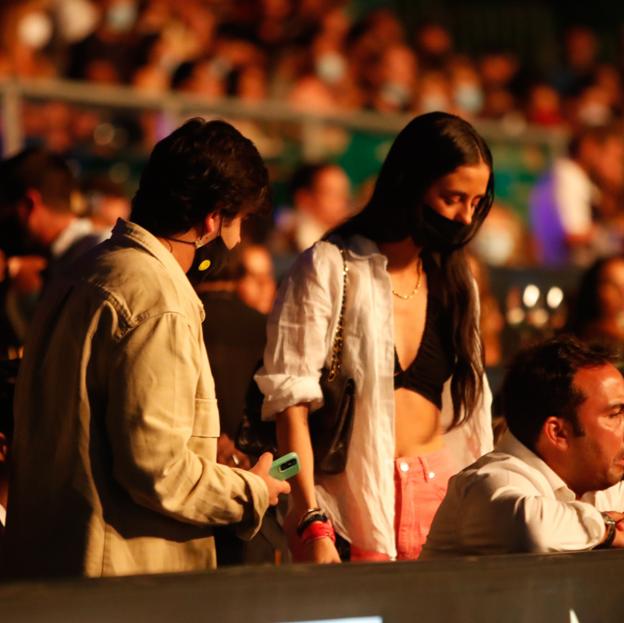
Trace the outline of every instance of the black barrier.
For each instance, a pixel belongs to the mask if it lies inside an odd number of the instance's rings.
[[[118,622],[122,621],[160,623],[214,621],[221,623],[271,623],[359,617],[380,617],[383,623],[423,622],[588,623],[624,621],[624,593],[622,586],[624,567],[624,552],[606,551],[552,556],[523,555],[470,558],[442,561],[319,566],[301,565],[278,567],[239,567],[204,573],[30,583],[7,583],[0,585],[0,621],[5,622]]]

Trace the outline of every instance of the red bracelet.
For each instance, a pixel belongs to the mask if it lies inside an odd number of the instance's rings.
[[[313,541],[328,537],[335,543],[335,533],[331,523],[329,520],[324,522],[318,521],[309,524],[301,534],[300,537],[301,542],[305,545]]]

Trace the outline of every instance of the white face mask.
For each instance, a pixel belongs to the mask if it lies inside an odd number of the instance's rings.
[[[506,228],[500,227],[487,227],[482,229],[472,242],[472,245],[478,255],[488,264],[496,266],[501,266],[506,264],[511,258],[513,254],[515,245],[514,238]]]
[[[479,112],[483,105],[483,94],[479,86],[475,84],[459,84],[454,91],[454,99],[459,108],[468,113],[474,114]]]
[[[321,55],[317,60],[315,66],[318,77],[325,82],[331,85],[338,83],[344,76],[346,72],[346,62],[342,55],[334,52],[328,52]]]
[[[67,42],[75,42],[84,38],[94,30],[97,24],[99,13],[95,6],[87,0],[66,0],[56,5],[56,13],[60,36]]]
[[[401,109],[409,104],[411,99],[411,94],[409,89],[402,84],[394,82],[387,82],[382,85],[380,92],[380,95],[383,100]]]
[[[18,37],[21,42],[34,49],[40,49],[46,46],[49,42],[52,36],[53,27],[49,16],[43,12],[32,12],[24,16],[19,22],[17,26],[17,31]]]
[[[113,4],[106,13],[106,21],[109,28],[116,32],[127,32],[132,28],[136,21],[138,13],[136,3],[132,0],[126,0],[125,2]]]
[[[428,94],[424,94],[421,98],[420,103],[420,109],[422,113],[441,111],[447,111],[450,107],[450,103],[447,97],[440,93],[432,93]]]

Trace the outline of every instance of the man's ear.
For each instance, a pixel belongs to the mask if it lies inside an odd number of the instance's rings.
[[[40,192],[34,189],[28,189],[19,202],[17,206],[17,212],[21,222],[25,224],[28,220],[29,216],[33,210],[44,204],[43,200]]]
[[[44,201],[42,196],[40,192],[33,188],[28,188],[24,195],[24,199],[28,208],[32,210],[33,208],[40,207],[44,205]]]
[[[207,215],[204,220],[204,235],[210,235],[210,238],[214,238],[221,228],[222,216],[218,210]]]
[[[552,416],[547,418],[542,427],[542,435],[545,441],[554,448],[561,450],[567,450],[570,436],[569,422],[562,418]]]

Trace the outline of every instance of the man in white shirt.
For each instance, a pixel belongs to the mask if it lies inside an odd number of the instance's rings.
[[[519,354],[510,367],[503,386],[503,406],[509,429],[492,452],[487,454],[451,479],[446,496],[435,518],[421,560],[450,556],[528,552],[539,553],[580,551],[600,547],[624,547],[624,406],[624,378],[613,364],[614,356],[601,348],[586,345],[569,336],[562,336],[534,346]]]
[[[559,266],[571,263],[582,266],[590,264],[596,257],[617,251],[622,243],[613,228],[602,222],[599,209],[603,201],[602,190],[620,184],[624,143],[617,128],[609,126],[586,127],[576,132],[570,142],[567,156],[558,158],[551,169],[538,181],[530,196],[530,213],[532,230],[537,241],[541,262],[551,266]]]

